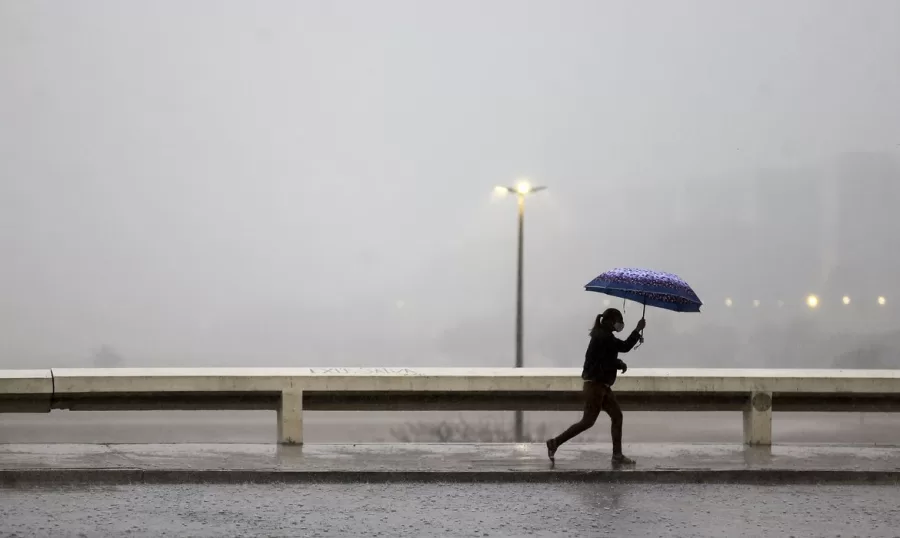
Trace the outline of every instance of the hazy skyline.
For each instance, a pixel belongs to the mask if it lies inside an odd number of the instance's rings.
[[[596,274],[614,266],[656,264],[664,271],[689,267],[676,246],[657,237],[664,221],[641,207],[623,207],[622,198],[637,184],[648,191],[690,181],[727,182],[782,168],[827,177],[845,152],[877,152],[900,157],[900,2],[888,1],[637,2],[488,0],[479,2],[109,1],[50,2],[0,1],[0,345],[0,364],[85,362],[103,344],[138,364],[481,364],[477,349],[502,364],[513,357],[515,210],[513,200],[492,200],[492,187],[526,176],[550,189],[530,199],[526,225],[526,364],[557,359],[578,365],[588,324],[603,299],[581,289]],[[722,298],[703,294],[714,283],[682,273],[708,304]],[[572,345],[557,349],[541,334],[551,330]],[[721,190],[708,194],[708,207],[716,207]]]

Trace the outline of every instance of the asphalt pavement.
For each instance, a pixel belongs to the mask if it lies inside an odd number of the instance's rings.
[[[792,484],[800,483],[881,484],[900,484],[900,448],[888,447],[778,445],[771,447],[748,447],[740,445],[670,444],[625,444],[626,452],[638,461],[636,466],[616,466],[610,462],[610,444],[566,444],[558,451],[555,465],[549,462],[544,444],[442,444],[364,444],[288,446],[223,444],[125,445],[0,445],[0,485],[110,483],[233,483],[256,482],[329,483],[406,482],[549,482],[570,481],[680,483],[701,482]]]
[[[895,537],[900,535],[900,509],[897,505],[898,491],[896,487],[814,486],[767,487],[732,485],[557,484],[453,484],[177,485],[150,485],[64,488],[0,488],[0,535],[7,537],[53,536],[82,538],[104,536],[158,537],[163,536],[217,537],[296,536],[321,537],[372,536],[395,537],[649,536],[720,537]]]
[[[863,477],[863,484],[900,476],[900,417],[883,414],[775,414],[775,445],[769,450],[742,447],[740,413],[630,413],[626,415],[626,450],[639,460],[634,469],[612,470],[609,463],[608,423],[601,420],[595,428],[559,452],[556,468],[550,468],[541,444],[354,444],[376,441],[396,443],[398,435],[413,433],[417,441],[437,441],[438,427],[408,428],[413,424],[490,424],[489,431],[509,429],[510,413],[307,413],[305,417],[305,447],[274,446],[274,413],[250,412],[57,412],[41,415],[0,415],[0,475],[13,479],[0,482],[0,536],[406,536],[720,536],[900,537],[900,489],[896,486],[796,485],[797,472],[815,480],[816,473],[829,472]],[[692,484],[749,473],[788,476],[777,485]],[[577,413],[528,413],[533,426],[543,424],[551,433],[577,418]],[[91,484],[92,472],[119,473],[111,485]],[[42,480],[40,472],[70,473],[65,480]],[[526,485],[508,477],[536,479]]]

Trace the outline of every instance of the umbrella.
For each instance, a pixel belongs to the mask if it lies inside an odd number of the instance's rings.
[[[676,275],[669,273],[633,268],[618,268],[606,272],[598,276],[585,286],[585,290],[597,292],[643,304],[645,315],[647,305],[677,312],[699,312],[702,303],[697,295],[685,281]]]

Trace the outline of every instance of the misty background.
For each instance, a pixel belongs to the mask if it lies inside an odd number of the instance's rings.
[[[706,304],[701,315],[648,311],[647,344],[627,359],[631,366],[900,367],[897,206],[900,192],[900,2],[885,1],[469,1],[98,1],[60,2],[3,0],[0,11],[0,367],[131,366],[513,366],[514,351],[516,212],[514,200],[495,198],[492,188],[525,177],[550,188],[526,202],[525,366],[581,366],[592,318],[606,306],[604,296],[583,291],[583,285],[605,269],[640,266],[677,273],[691,284]],[[637,322],[640,306],[626,308],[627,324]],[[809,293],[820,298],[815,310],[805,304]]]

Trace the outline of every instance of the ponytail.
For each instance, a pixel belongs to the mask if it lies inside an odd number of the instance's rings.
[[[598,336],[604,325],[609,325],[611,326],[617,322],[625,320],[621,312],[615,308],[609,308],[595,318],[595,322],[590,334],[591,338]]]

